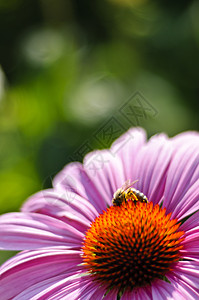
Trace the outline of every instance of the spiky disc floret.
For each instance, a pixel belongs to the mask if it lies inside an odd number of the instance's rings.
[[[168,271],[172,269],[172,265],[180,259],[179,251],[182,247],[181,243],[184,232],[178,230],[180,225],[177,219],[170,219],[171,214],[166,215],[166,208],[162,209],[157,205],[153,206],[153,202],[147,203],[138,202],[136,205],[133,201],[128,201],[119,206],[112,206],[97,217],[87,232],[85,238],[82,250],[85,267],[94,278],[102,283],[106,284],[108,288],[117,287],[119,291],[147,285],[157,278],[163,278]]]

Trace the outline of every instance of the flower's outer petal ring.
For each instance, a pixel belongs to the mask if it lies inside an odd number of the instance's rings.
[[[31,250],[44,247],[64,246],[68,248],[75,248],[79,249],[81,246],[82,240],[84,236],[83,233],[77,230],[71,226],[60,220],[47,216],[41,214],[31,213],[10,213],[0,216],[0,249],[5,250]]]
[[[191,146],[191,143],[193,146],[199,143],[199,133],[195,131],[186,131],[188,132],[183,132],[171,138],[171,140],[176,150],[180,149],[182,146],[187,145]]]
[[[199,179],[196,181],[195,181],[185,193],[181,200],[178,201],[173,209],[172,217],[177,218],[180,220],[194,213],[199,210]]]
[[[111,201],[116,190],[122,186],[127,179],[125,176],[123,165],[121,161],[118,156],[114,156],[109,150],[101,150],[99,151],[95,151],[90,153],[85,156],[84,163],[84,167],[89,177],[92,178],[93,183],[98,190],[101,196],[104,200],[104,206],[101,206],[101,210],[106,208],[106,207],[111,205],[112,203]],[[89,191],[89,186],[87,188]]]
[[[95,186],[93,178],[90,178],[86,171],[85,167],[80,163],[70,163],[57,175],[55,177],[53,181],[53,187],[58,190],[60,191],[67,192],[67,193],[71,192],[75,193],[83,198],[88,199],[91,204],[95,207],[99,214],[104,209],[106,209],[107,205],[105,200],[96,186]]]
[[[199,262],[193,261],[179,261],[175,268],[167,277],[172,284],[178,290],[184,295],[186,299],[195,300],[195,299],[199,299],[199,275],[198,277]]]
[[[33,300],[38,300],[36,299],[42,300],[46,299],[51,300],[72,300],[70,299],[77,300],[87,300],[91,299],[100,300],[104,299],[103,297],[106,291],[105,288],[101,287],[98,283],[94,283],[89,277],[90,276],[82,276],[84,277],[74,278],[73,282],[68,282],[68,279],[63,280],[63,282],[61,282],[56,286],[55,286],[53,291],[52,287],[50,288],[48,293],[46,294],[45,292],[45,298],[41,297],[32,299]],[[112,300],[112,298],[109,298],[109,300]]]
[[[168,280],[175,286],[176,290],[177,290],[184,296],[186,300],[194,300],[199,299],[199,293],[188,285],[183,281],[177,278],[173,279],[175,278],[168,276]],[[181,298],[176,299],[178,300],[179,299],[181,300]]]
[[[118,293],[117,289],[114,289],[114,288],[108,292],[106,296],[104,296],[103,300],[117,300],[118,299],[117,295],[118,297]]]
[[[85,300],[91,299],[94,293],[95,300],[101,300],[106,291],[105,289],[99,286],[99,284],[95,283],[91,280],[90,280],[89,276],[83,276],[83,278],[81,273],[75,275],[71,274],[62,274],[58,276],[54,277],[54,280],[49,279],[31,286],[12,299],[15,300],[47,300],[45,299],[52,300],[72,300],[70,299],[77,300]]]
[[[180,252],[183,258],[188,260],[197,261],[199,262],[199,211],[198,211],[187,219],[180,227],[180,230],[186,231],[184,236],[185,238],[183,242],[182,241],[183,249],[180,250]]]
[[[139,152],[146,142],[146,133],[142,128],[136,127],[138,128],[132,128],[130,129],[113,143],[110,150],[113,155],[117,156],[121,159],[123,166],[126,180],[130,179],[131,181],[134,176],[134,166]]]
[[[187,235],[195,229],[198,229],[199,227],[199,211],[196,212],[191,216],[180,226],[180,230],[181,230],[185,231]]]
[[[39,192],[28,199],[23,206],[22,209],[23,212],[33,212],[42,214],[54,217],[59,219],[74,227],[79,231],[84,232],[89,227],[91,222],[98,216],[98,212],[94,207],[89,201],[74,193],[70,192],[70,195],[68,195],[67,191],[59,191],[51,189]]]
[[[175,286],[169,283],[162,280],[157,280],[151,285],[152,293],[152,300],[188,300],[188,299],[184,297],[184,296],[179,290],[175,288]],[[189,300],[191,300],[190,298]]]
[[[152,289],[147,287],[143,287],[141,288],[137,288],[133,291],[132,292],[126,291],[124,293],[121,298],[121,300],[144,300],[142,299],[147,300],[152,300],[151,290]]]
[[[199,261],[179,261],[177,265],[175,266],[175,270],[172,272],[176,274],[174,275],[177,277],[181,280],[183,281],[194,289],[198,292],[199,292],[199,271],[198,273],[199,267]]]
[[[149,201],[151,201],[155,204],[159,203],[161,199],[164,192],[165,185],[167,174],[171,159],[172,155],[172,148],[171,144],[168,139],[166,135],[160,134],[162,135],[156,135],[150,139],[148,143],[144,146],[142,148],[138,154],[136,160],[134,167],[134,172],[133,179],[139,181],[135,185],[136,188],[142,192],[148,197]]]
[[[53,277],[55,282],[57,277],[57,276],[61,275],[65,278],[70,275],[75,274],[79,272],[80,267],[78,266],[81,262],[80,251],[68,250],[58,247],[58,249],[53,248],[43,249],[36,251],[25,251],[18,254],[14,257],[9,260],[1,266],[0,271],[0,291],[1,299],[4,300],[12,299],[20,293],[36,284],[38,284],[44,288],[45,284],[51,282]],[[26,299],[31,299],[29,298],[23,298]]]
[[[164,201],[163,206],[165,206],[167,210],[167,213],[172,212],[172,217],[176,218],[180,217],[184,217],[195,211],[199,208],[199,201],[197,201],[197,194],[199,197],[199,191],[197,191],[198,182],[196,185],[196,181],[198,181],[199,175],[199,156],[198,145],[186,144],[176,151],[173,155],[170,166],[168,171],[164,194]],[[187,206],[187,202],[190,198],[191,207]],[[190,197],[184,201],[186,196]],[[188,190],[191,189],[191,191]],[[183,213],[180,212],[183,211]]]

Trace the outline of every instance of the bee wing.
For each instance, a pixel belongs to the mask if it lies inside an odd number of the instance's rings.
[[[123,184],[121,188],[123,189],[121,190],[125,190],[131,186],[131,180],[129,179],[127,180],[126,180],[124,184]]]
[[[125,182],[122,186],[121,189],[124,191],[128,189],[129,188],[139,180],[136,180],[132,182],[131,181],[129,178],[126,182],[125,180]]]

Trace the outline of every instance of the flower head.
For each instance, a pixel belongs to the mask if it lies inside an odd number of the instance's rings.
[[[3,296],[2,300],[57,299],[107,299],[111,300],[144,299],[154,300],[158,299],[195,299],[199,298],[199,163],[199,135],[194,132],[182,133],[170,139],[164,134],[154,136],[147,143],[144,130],[134,127],[113,143],[111,149],[91,152],[85,158],[83,164],[72,163],[65,167],[54,179],[53,188],[39,192],[26,201],[22,208],[22,212],[6,214],[0,217],[0,248],[6,250],[22,250],[19,254],[4,263],[0,269],[0,292]],[[126,184],[127,180],[134,183],[133,187]]]
[[[166,209],[161,209],[157,203],[154,207],[152,202],[147,204],[139,202],[136,204],[131,200],[118,207],[111,207],[105,212],[96,218],[87,232],[83,248],[83,256],[85,265],[94,278],[103,284],[107,284],[108,288],[114,288],[115,285],[121,293],[124,290],[132,290],[137,287],[144,286],[150,284],[154,279],[161,278],[171,269],[172,264],[180,259],[180,255],[179,250],[183,248],[181,244],[183,231],[177,231],[180,225],[176,219],[170,221],[170,215],[165,215]]]

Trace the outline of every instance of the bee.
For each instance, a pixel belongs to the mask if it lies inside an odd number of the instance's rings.
[[[147,198],[143,193],[136,189],[131,187],[134,183],[138,181],[138,180],[135,181],[131,183],[130,179],[129,181],[128,179],[122,186],[122,187],[117,190],[114,194],[113,197],[112,202],[114,206],[119,206],[124,202],[128,202],[126,201],[131,200],[135,203],[139,201],[139,202],[148,203],[148,199]]]

